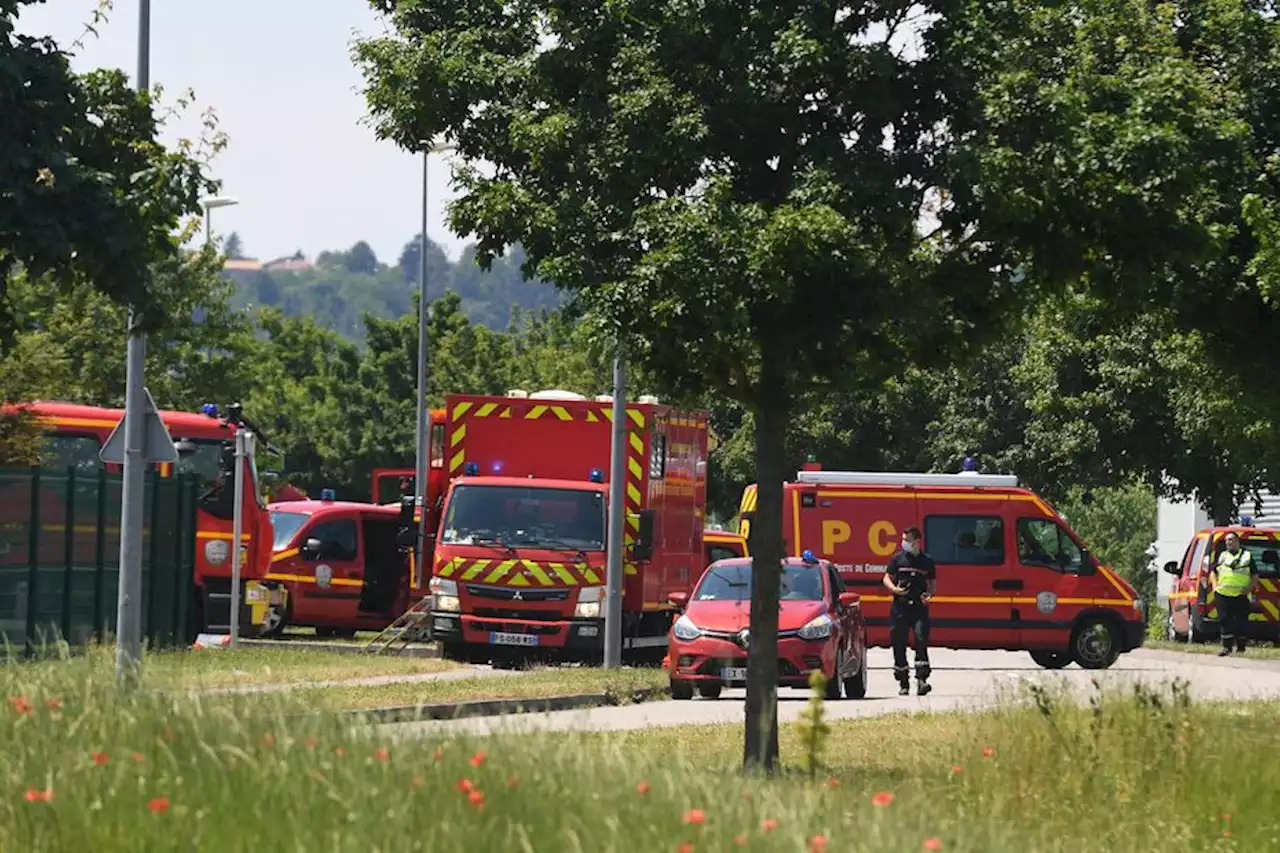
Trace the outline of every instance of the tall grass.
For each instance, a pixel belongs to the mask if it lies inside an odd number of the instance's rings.
[[[1058,694],[1042,691],[992,714],[831,723],[822,774],[785,773],[775,780],[745,779],[734,773],[738,744],[733,732],[714,742],[677,732],[582,736],[532,735],[468,739],[395,739],[391,729],[350,728],[322,715],[288,716],[307,709],[287,694],[211,702],[116,693],[109,670],[82,659],[57,668],[12,666],[0,672],[0,850],[9,851],[406,851],[806,851],[1186,851],[1275,849],[1280,832],[1279,706],[1198,706],[1177,691],[1100,694],[1092,705],[1070,706]],[[873,769],[847,762],[857,754],[875,754]]]

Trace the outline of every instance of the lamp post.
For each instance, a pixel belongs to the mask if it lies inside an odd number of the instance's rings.
[[[204,209],[205,219],[205,239],[208,243],[212,238],[211,233],[211,210],[216,208],[232,206],[239,204],[238,199],[228,196],[213,196],[202,199],[200,202]]]
[[[426,525],[427,516],[425,498],[429,451],[427,437],[427,323],[428,317],[427,284],[427,229],[429,190],[428,170],[429,154],[456,151],[456,146],[450,143],[427,141],[421,143],[422,156],[421,231],[420,239],[418,329],[416,424],[415,447],[416,457],[414,487],[415,505],[419,514],[415,561],[420,579],[423,575],[423,561],[425,557]]]

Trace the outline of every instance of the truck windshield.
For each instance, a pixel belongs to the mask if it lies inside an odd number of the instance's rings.
[[[300,528],[305,524],[309,517],[307,514],[291,512],[273,511],[269,515],[274,530],[273,551],[279,551],[286,548]]]
[[[1241,547],[1249,552],[1253,563],[1256,567],[1260,576],[1280,577],[1280,540],[1247,538],[1242,540]],[[1214,565],[1225,550],[1225,542],[1220,539],[1214,558]]]
[[[462,485],[453,489],[445,517],[442,544],[481,544],[487,541],[512,546],[545,546],[586,550],[603,550],[605,534],[605,499],[599,492],[576,489],[495,485]]]
[[[702,576],[693,600],[704,601],[749,601],[751,597],[751,563],[713,566]],[[784,601],[791,600],[818,601],[823,599],[823,584],[819,567],[804,565],[782,565],[780,599]]]

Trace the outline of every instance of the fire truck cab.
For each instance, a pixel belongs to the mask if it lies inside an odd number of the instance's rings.
[[[833,563],[850,590],[861,594],[871,646],[888,646],[890,596],[881,583],[888,560],[899,548],[903,529],[914,526],[923,533],[924,549],[937,563],[937,593],[931,604],[931,644],[947,648],[1027,650],[1039,665],[1056,670],[1074,661],[1089,670],[1111,667],[1120,654],[1142,646],[1145,632],[1145,605],[1131,585],[1093,557],[1078,536],[1051,506],[1032,491],[1018,486],[1016,477],[1003,475],[821,471],[808,466],[783,488],[785,553],[798,556],[806,549]],[[740,532],[747,536],[756,505],[756,485],[745,490],[740,510]]]
[[[1208,582],[1209,573],[1224,549],[1227,533],[1235,532],[1240,538],[1242,547],[1249,552],[1258,571],[1260,589],[1250,616],[1250,638],[1280,642],[1280,530],[1249,526],[1249,519],[1241,519],[1244,525],[1206,528],[1196,533],[1187,547],[1180,561],[1169,561],[1161,568],[1176,578],[1169,599],[1166,634],[1170,640],[1199,643],[1219,637],[1219,627],[1216,597]]]
[[[266,579],[282,584],[289,593],[284,611],[273,609],[268,629],[276,634],[287,624],[313,626],[319,636],[353,636],[357,630],[379,631],[407,608],[406,558],[396,540],[401,516],[395,507],[334,500],[332,490],[325,489],[319,500],[282,501],[270,505],[274,534],[272,568]]]
[[[566,391],[509,391],[506,396],[451,395],[447,401],[445,466],[449,476],[432,558],[430,632],[451,657],[511,659],[534,657],[593,660],[603,651],[610,457],[613,421],[612,397],[589,398]],[[673,612],[668,593],[688,590],[706,566],[703,542],[707,449],[707,413],[682,412],[648,397],[627,405],[624,519],[623,650],[627,656],[661,658]]]

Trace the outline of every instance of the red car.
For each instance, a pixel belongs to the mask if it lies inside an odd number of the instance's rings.
[[[858,593],[847,592],[834,566],[806,551],[802,557],[789,557],[782,562],[778,644],[779,687],[807,688],[811,671],[821,670],[827,679],[827,699],[864,698],[867,690],[866,631]],[[720,560],[710,565],[690,594],[672,593],[668,600],[683,611],[669,633],[670,688],[673,699],[691,700],[695,690],[704,698],[717,699],[723,687],[745,685],[749,634],[752,557]]]

